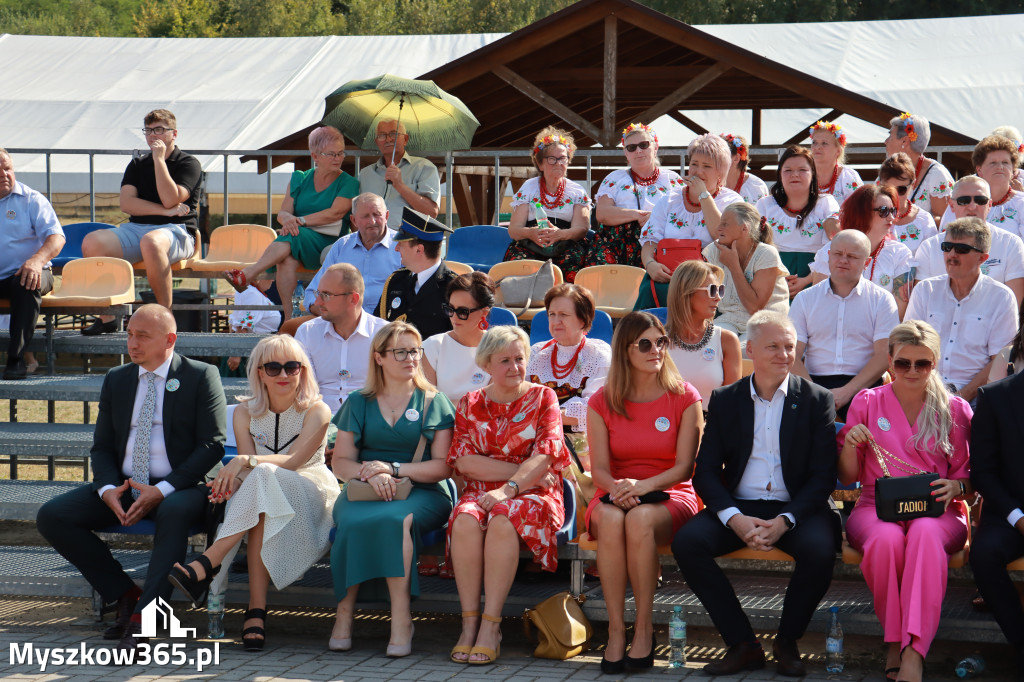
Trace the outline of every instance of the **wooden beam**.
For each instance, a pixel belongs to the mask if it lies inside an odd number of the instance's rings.
[[[761,145],[762,133],[762,108],[753,108],[751,111],[752,119],[751,142],[752,145]]]
[[[688,117],[675,110],[670,110],[667,115],[696,133],[701,134],[706,134],[710,131]]]
[[[615,147],[617,89],[618,33],[617,18],[613,15],[605,16],[604,28],[603,120],[601,135],[601,142],[604,147]]]
[[[459,221],[461,225],[474,225],[479,224],[476,220],[476,214],[471,195],[468,176],[461,174],[455,174],[455,181],[452,185],[456,214],[457,213],[459,217]]]
[[[702,73],[684,84],[665,97],[638,117],[641,122],[650,123],[672,110],[678,108],[678,104],[697,92],[729,70],[730,66],[721,62],[716,62]]]
[[[601,131],[594,125],[577,114],[557,100],[504,65],[494,66],[493,72],[500,78],[517,90],[595,141],[601,141]]]
[[[829,113],[805,126],[802,130],[782,143],[782,146],[786,146],[796,144],[808,137],[807,130],[818,120],[823,120],[827,122],[831,122],[845,113],[837,109],[833,109]]]

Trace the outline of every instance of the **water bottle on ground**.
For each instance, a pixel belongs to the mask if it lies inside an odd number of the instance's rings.
[[[955,670],[957,676],[962,679],[968,679],[976,676],[983,672],[985,668],[984,660],[979,654],[974,654],[965,658],[958,663]]]
[[[685,667],[686,661],[686,656],[685,649],[687,636],[686,631],[687,624],[683,618],[680,604],[673,607],[673,615],[669,625],[670,653],[670,659],[669,664],[671,668],[681,668]]]
[[[298,281],[292,297],[292,305],[293,309],[292,314],[295,318],[300,317],[304,315],[304,302],[305,290],[301,281]]]
[[[838,609],[835,605],[830,608],[830,622],[826,642],[826,660],[825,667],[827,672],[832,673],[841,673],[844,669],[845,663],[843,650],[844,642],[844,638],[843,631],[838,618]]]
[[[211,591],[208,596],[208,639],[220,639],[224,637],[225,633],[223,621],[224,617],[224,594],[215,594]]]

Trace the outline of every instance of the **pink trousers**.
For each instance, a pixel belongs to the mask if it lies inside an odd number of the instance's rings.
[[[940,517],[915,519],[908,522],[893,523],[878,519],[873,500],[861,497],[847,522],[847,537],[851,545],[864,554],[861,569],[874,598],[875,612],[884,629],[884,641],[888,643],[899,642],[901,650],[910,644],[925,658],[939,624],[942,602],[947,586],[948,556],[964,548],[967,537],[967,521],[960,504],[955,503]]]

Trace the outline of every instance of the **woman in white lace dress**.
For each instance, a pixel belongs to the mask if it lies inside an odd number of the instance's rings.
[[[851,193],[864,183],[855,169],[844,164],[847,138],[841,126],[835,123],[818,120],[809,130],[809,134],[819,194],[830,194],[840,206]]]
[[[330,410],[321,399],[306,353],[295,339],[284,334],[263,339],[253,350],[248,366],[249,382],[252,395],[236,408],[232,420],[239,454],[220,470],[211,485],[210,501],[226,503],[225,517],[214,543],[188,566],[175,565],[169,579],[199,605],[214,576],[221,575],[212,589],[218,592],[227,576],[219,567],[233,555],[244,536],[248,538],[249,602],[243,627],[243,642],[247,650],[261,650],[265,642],[266,596],[270,580],[280,590],[296,580],[327,551],[332,523],[331,511],[340,489],[337,480],[325,465],[324,454]]]
[[[922,116],[908,113],[904,113],[889,121],[889,135],[884,141],[887,157],[899,152],[905,152],[914,164],[916,183],[910,190],[909,200],[930,213],[937,222],[947,207],[947,199],[952,193],[953,178],[948,170],[940,163],[924,156],[930,140],[930,125],[928,120]]]

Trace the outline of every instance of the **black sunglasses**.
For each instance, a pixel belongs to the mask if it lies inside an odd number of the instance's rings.
[[[988,204],[990,200],[990,197],[982,195],[973,195],[975,196],[964,195],[955,198],[955,203],[960,206],[966,206],[970,204],[972,200],[978,205],[982,206]]]
[[[651,143],[649,140],[646,140],[638,143],[626,144],[624,148],[629,152],[634,152],[638,149],[645,150],[649,148]]]
[[[455,308],[445,302],[442,306],[442,309],[448,317],[457,316],[459,319],[464,321],[468,319],[471,314],[484,309],[484,307],[468,308],[463,307]]]
[[[269,377],[275,377],[279,375],[283,369],[288,376],[294,376],[302,369],[302,363],[295,361],[289,361],[283,364],[278,362],[269,362],[262,365],[263,370]]]
[[[943,241],[940,247],[943,252],[947,253],[954,250],[959,255],[965,255],[973,251],[980,253],[984,253],[982,250],[974,246],[968,244]]]
[[[897,209],[893,207],[887,207],[884,206],[880,207],[875,207],[871,209],[878,214],[880,218],[894,217],[897,213]]]
[[[912,369],[916,371],[926,372],[931,370],[935,363],[931,360],[919,360],[913,361],[903,358],[897,358],[892,361],[894,370],[904,373]]]
[[[663,335],[653,342],[647,338],[642,338],[631,345],[636,347],[640,353],[645,354],[649,353],[654,348],[661,352],[669,343],[669,338]]]

